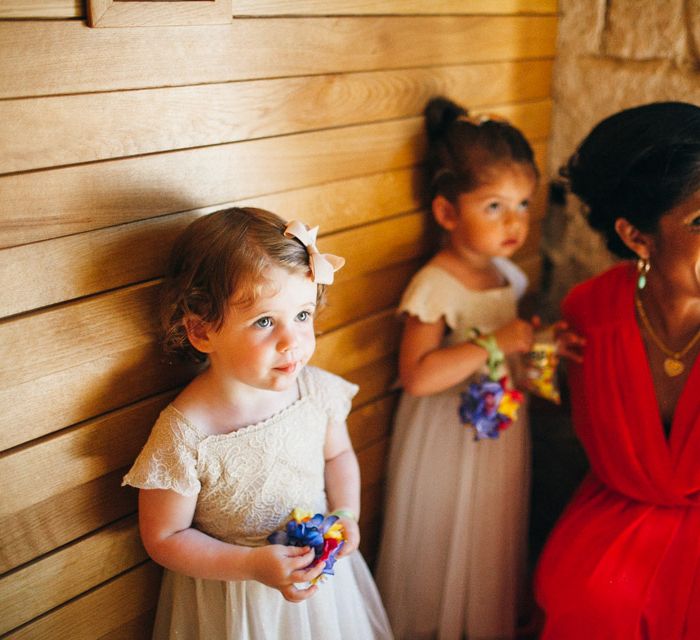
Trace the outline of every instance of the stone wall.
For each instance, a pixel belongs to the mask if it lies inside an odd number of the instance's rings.
[[[552,178],[583,138],[599,120],[621,109],[653,101],[676,100],[700,104],[700,0],[560,0],[560,15],[557,55],[554,80],[554,106],[548,175]],[[571,285],[601,270],[613,260],[596,235],[589,230],[579,211],[580,207],[571,197],[565,207],[555,191],[545,225],[544,250],[549,262],[544,292],[547,315],[554,318],[561,298]]]

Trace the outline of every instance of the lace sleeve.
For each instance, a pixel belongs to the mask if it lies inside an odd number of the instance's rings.
[[[458,325],[458,306],[459,296],[455,296],[450,280],[446,280],[439,270],[428,266],[416,273],[403,294],[398,308],[399,312],[407,313],[418,318],[423,323],[434,323],[443,318],[448,327],[455,329]]]
[[[146,443],[131,469],[123,478],[122,486],[128,485],[142,489],[170,489],[182,495],[190,497],[198,494],[201,488],[197,473],[197,447],[200,436],[173,408],[167,407],[158,418]]]
[[[352,398],[357,394],[359,387],[338,376],[314,367],[307,367],[309,375],[309,390],[314,399],[321,407],[331,422],[345,422],[351,409]]]

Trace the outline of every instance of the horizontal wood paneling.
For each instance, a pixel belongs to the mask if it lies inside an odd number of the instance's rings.
[[[354,400],[354,406],[361,406],[376,399],[392,389],[397,377],[397,360],[395,352],[382,355],[378,360],[366,364],[356,369],[344,373],[344,377],[351,382],[359,386],[359,391]]]
[[[7,293],[0,300],[0,317],[17,313],[160,276],[173,238],[195,217],[219,208],[214,206],[76,235],[57,238],[37,244],[25,245],[0,250],[0,288]],[[299,217],[309,224],[321,224],[322,234],[392,216],[418,207],[419,172],[412,169],[400,169],[392,171],[331,182],[295,190],[241,200],[229,204],[261,206],[290,217]],[[546,188],[543,184],[533,204],[533,219],[539,219],[543,214]],[[544,160],[545,146],[536,143],[535,148],[540,166]]]
[[[394,311],[408,280],[430,254],[435,234],[419,195],[424,142],[421,112],[430,96],[443,93],[476,111],[495,112],[512,120],[532,142],[543,168],[551,117],[551,73],[556,34],[556,0],[235,0],[231,25],[88,29],[83,3],[72,0],[0,0],[0,291],[0,343],[6,347],[0,370],[0,477],[9,478],[0,501],[0,631],[12,638],[146,639],[150,634],[161,573],[140,547],[136,519],[136,489],[119,487],[158,413],[196,372],[193,366],[166,364],[157,346],[156,305],[165,258],[176,234],[196,217],[233,204],[259,206],[321,227],[320,248],[348,259],[328,293],[328,306],[316,323],[320,334],[313,362],[361,385],[348,426],[362,468],[362,548],[371,565],[378,545],[383,509],[383,484],[398,390],[395,386],[401,321]],[[536,288],[541,267],[538,221],[544,212],[544,187],[540,187],[532,205],[533,230],[516,257]]]
[[[160,581],[161,569],[151,562],[148,562],[49,613],[11,634],[12,640],[51,640],[61,638],[73,640],[93,640],[104,637],[122,627],[130,621],[139,618],[151,610],[156,600]],[[133,640],[148,637],[147,632]]]
[[[335,282],[339,284],[358,275],[366,274],[425,255],[428,248],[427,217],[420,211],[407,214],[361,227],[339,232],[326,237],[318,244],[325,251],[346,257],[346,265],[337,273]],[[382,281],[376,278],[377,284]]]
[[[0,0],[0,19],[35,18],[33,19],[48,18],[71,18],[85,16],[85,9],[83,0]]]
[[[368,317],[346,326],[339,330],[324,335],[318,340],[319,347],[312,359],[311,363],[319,367],[336,372],[340,375],[374,361],[385,355],[395,352],[398,346],[397,322],[391,309]]]
[[[0,300],[0,317],[154,278],[162,275],[167,254],[175,235],[198,216],[220,208],[216,206],[156,218],[143,221],[6,249],[0,251],[0,290],[7,293]],[[343,228],[369,223],[417,208],[416,173],[411,168],[337,181],[231,203],[235,205],[253,205],[300,218],[310,225],[320,224],[322,236]]]
[[[221,203],[333,181],[412,166],[421,155],[424,143],[422,118],[408,119],[293,135],[280,138],[256,140],[190,150],[0,177],[0,189],[4,196],[0,203],[0,248],[91,230],[164,214],[192,209],[197,201],[200,206]],[[502,109],[535,142],[542,139],[549,127],[550,103],[523,104]]]
[[[109,353],[95,352],[92,358],[75,364],[70,357],[64,369],[55,370],[28,381],[0,390],[0,404],[3,408],[0,436],[0,450],[14,446],[127,404],[176,387],[192,377],[191,368],[167,365],[159,348],[153,342],[132,348],[125,344],[122,349]]]
[[[352,413],[348,421],[348,427],[354,449],[358,453],[371,446],[379,440],[387,439],[391,429],[392,420],[397,400],[397,395],[393,394],[377,402],[371,403]]]
[[[180,25],[206,25],[230,23],[232,19],[231,10],[231,0],[209,0],[205,2],[198,0],[181,0],[177,2],[155,2],[151,0],[135,0],[116,2],[112,0],[88,0],[88,26],[99,28]]]
[[[136,29],[91,29],[79,22],[0,22],[0,97],[19,97],[186,85],[290,76],[431,66],[503,60],[552,57],[555,51],[556,18],[552,16],[450,17],[307,18],[303,30],[294,18],[273,18],[262,20],[235,20],[231,25],[192,27],[147,27]]]
[[[496,14],[538,13],[551,14],[557,11],[557,0],[442,0],[438,3],[432,0],[233,0],[232,12],[235,16],[316,15],[371,15]],[[76,18],[85,16],[84,4],[78,0],[0,0],[0,18]]]
[[[368,565],[372,570],[379,541],[379,536],[382,520],[384,492],[383,483],[379,483],[363,488],[361,495],[361,499],[362,509],[360,517],[360,526],[361,536],[360,549]],[[365,506],[367,510],[365,513]]]
[[[119,352],[127,344],[132,348],[150,344],[156,331],[157,318],[154,311],[157,305],[157,290],[155,284],[142,284],[127,288],[111,294],[103,294],[76,304],[59,307],[0,325],[0,342],[7,345],[8,357],[4,365],[0,364],[0,389],[7,389],[46,375],[63,371],[72,364],[92,361],[100,354]],[[22,340],[23,335],[34,335],[31,345]]]
[[[421,147],[421,121],[417,118],[390,122],[294,135],[280,138],[257,140],[135,158],[0,177],[0,246],[9,246],[66,235],[193,208],[310,186],[330,181],[413,166]]]
[[[152,601],[153,609],[135,617],[129,619],[123,624],[121,624],[108,632],[100,636],[98,640],[151,640],[152,636],[152,630],[155,618],[155,607],[158,601],[154,598]]]
[[[124,516],[134,513],[137,503],[135,490],[120,488],[122,477],[129,467],[125,467],[63,492],[53,495],[41,502],[22,509],[0,519],[0,571],[7,571],[26,563]],[[37,473],[43,478],[48,474],[43,466]],[[64,467],[65,473],[72,473],[71,469]]]
[[[259,16],[272,15],[372,15],[423,14],[427,15],[444,14],[500,14],[539,13],[552,14],[557,12],[557,0],[450,0],[437,2],[433,0],[234,0],[234,10],[237,15]]]
[[[3,498],[0,504],[0,518],[6,517],[52,498],[123,467],[131,464],[143,445],[160,411],[174,397],[173,393],[159,395],[104,415],[45,439],[29,447],[20,449],[12,453],[0,455],[0,477],[14,479],[3,489]],[[46,475],[40,484],[35,481],[41,469],[51,468],[54,472]]]
[[[361,451],[357,455],[362,471],[362,487],[369,487],[378,484],[384,476],[387,456],[389,447],[389,440],[385,438],[372,444]]]
[[[396,306],[404,289],[422,261],[416,260],[389,267],[342,282],[329,288],[327,307],[323,309],[319,316],[316,326],[322,332],[339,326],[343,323],[353,321],[379,310]]]
[[[55,607],[146,560],[147,556],[141,544],[135,516],[110,526],[85,539],[65,547],[34,563],[0,579],[0,633],[6,632]]]
[[[473,108],[529,100],[547,99],[550,93],[551,60],[533,60],[422,69],[411,69],[244,82],[16,100],[0,102],[0,173],[21,171],[257,138],[419,115],[432,95],[446,95]],[[201,113],[200,117],[193,119],[193,113]]]

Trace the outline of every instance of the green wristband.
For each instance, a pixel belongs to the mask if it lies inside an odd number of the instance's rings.
[[[495,338],[492,334],[483,336],[477,333],[477,337],[471,340],[472,342],[486,350],[487,354],[487,364],[489,371],[489,377],[493,380],[497,380],[503,376],[503,368],[505,361],[505,357],[502,351],[499,347]]]
[[[354,512],[348,509],[337,509],[333,511],[330,515],[339,517],[340,518],[344,517],[352,520],[358,523],[358,518]]]

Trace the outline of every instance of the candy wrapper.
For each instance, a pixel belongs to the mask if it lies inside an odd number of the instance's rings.
[[[325,566],[320,576],[306,584],[295,585],[299,588],[305,588],[319,582],[324,582],[329,575],[334,575],[334,565],[337,559],[337,555],[344,545],[345,539],[345,533],[343,527],[338,522],[338,516],[332,515],[325,517],[321,514],[315,514],[295,508],[292,512],[290,519],[283,530],[274,532],[268,537],[268,541],[273,544],[281,544],[287,546],[303,547],[308,546],[314,549],[315,558],[309,566],[314,566],[321,562],[325,562]]]
[[[501,431],[510,426],[517,417],[517,410],[523,399],[523,394],[517,390],[510,388],[506,375],[495,381],[488,376],[483,376],[479,381],[470,383],[468,389],[461,394],[462,401],[459,408],[460,419],[465,424],[473,427],[475,431],[475,440],[490,439],[498,438]]]
[[[561,399],[557,373],[559,358],[557,354],[557,347],[553,330],[549,328],[536,333],[532,350],[524,354],[522,358],[523,368],[523,378],[522,385],[524,389],[534,394],[557,404],[561,404]]]

